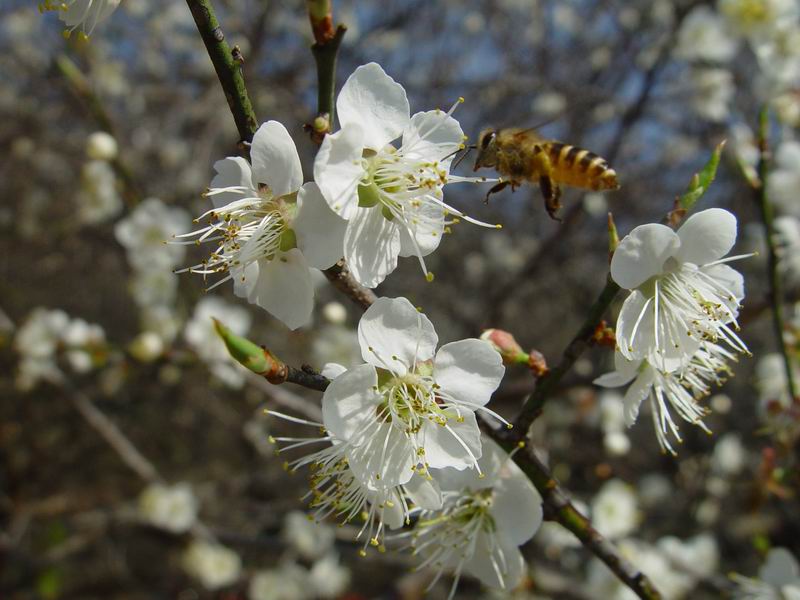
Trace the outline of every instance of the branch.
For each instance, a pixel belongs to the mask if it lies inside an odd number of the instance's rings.
[[[93,88],[89,80],[74,63],[65,54],[60,54],[55,58],[54,65],[67,84],[70,90],[83,104],[100,129],[118,139],[115,126],[102,101]],[[110,163],[123,185],[123,197],[128,207],[133,207],[140,202],[143,196],[128,166],[120,157],[119,153]]]
[[[373,291],[362,286],[353,278],[343,258],[333,266],[323,271],[324,274],[331,283],[335,287],[349,297],[358,305],[365,310],[374,303],[377,297]]]
[[[332,131],[335,117],[335,86],[336,80],[335,75],[338,50],[347,28],[343,25],[339,25],[333,37],[321,42],[319,38],[311,48],[317,67],[318,89],[318,116],[327,119],[328,125],[328,132]]]
[[[211,0],[186,0],[200,34],[213,64],[235,122],[241,140],[248,142],[252,140],[253,135],[258,127],[258,122],[246,89],[242,72],[240,56],[235,56],[232,50],[226,41],[212,5]]]
[[[532,423],[541,413],[545,402],[555,390],[563,377],[579,357],[591,344],[597,327],[603,314],[613,301],[621,288],[609,277],[600,295],[589,309],[587,317],[582,325],[565,350],[560,363],[554,368],[540,378],[534,391],[525,402],[520,413],[514,423],[514,429],[518,431],[521,438],[525,436]]]
[[[773,208],[768,198],[767,183],[769,167],[770,153],[767,136],[769,123],[767,106],[761,109],[759,116],[758,144],[759,154],[757,187],[754,188],[755,198],[760,210],[765,230],[765,238],[768,252],[767,269],[769,285],[768,299],[770,303],[776,341],[783,359],[786,374],[788,390],[791,398],[797,398],[797,389],[790,357],[783,339],[784,326],[782,302],[783,298],[782,283],[778,268],[778,258],[776,249]]]
[[[513,459],[534,485],[542,497],[545,518],[557,522],[571,532],[629,588],[640,598],[647,600],[660,600],[661,595],[647,576],[618,552],[617,548],[592,526],[592,522],[576,509],[549,470],[522,439],[518,439],[525,436],[521,430],[500,430],[484,426],[483,430],[508,452],[518,451],[513,453]],[[519,450],[521,444],[525,446],[524,450]]]

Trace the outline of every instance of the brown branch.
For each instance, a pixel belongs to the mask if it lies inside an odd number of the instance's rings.
[[[333,266],[323,271],[325,275],[332,284],[335,287],[349,297],[358,305],[365,310],[374,303],[377,297],[373,291],[362,286],[355,280],[347,267],[343,258]]]
[[[242,70],[240,53],[235,54],[227,42],[217,19],[211,0],[186,0],[214,67],[236,125],[241,141],[250,142],[259,125],[246,89]]]

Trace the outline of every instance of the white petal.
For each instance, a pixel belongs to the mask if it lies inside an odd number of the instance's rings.
[[[486,341],[475,339],[467,339],[446,344],[439,349],[434,360],[434,380],[441,388],[443,392],[451,396],[456,400],[482,406],[488,402],[500,383],[505,371],[500,354]]]
[[[416,207],[408,205],[405,209],[405,221],[407,227],[400,225],[400,256],[406,257],[411,256],[427,256],[438,248],[443,236],[445,219],[444,210],[432,200],[424,201]],[[442,191],[436,189],[433,193],[440,197]]]
[[[628,389],[623,399],[624,407],[624,414],[626,426],[630,427],[636,422],[642,401],[646,399],[650,393],[653,381],[652,371],[648,369],[637,377]]]
[[[402,145],[402,152],[405,157],[432,162],[440,161],[444,168],[448,167],[454,156],[449,156],[459,149],[464,140],[464,134],[457,120],[441,111],[427,111],[414,114],[409,124],[403,134]]]
[[[423,446],[425,450],[425,461],[432,468],[441,469],[448,467],[458,470],[467,469],[474,466],[475,462],[481,455],[481,435],[474,412],[462,412],[463,422],[457,422],[455,418],[449,419],[446,427],[427,420],[423,423],[420,433]]]
[[[416,466],[417,457],[413,447],[408,437],[403,430],[390,424],[383,423],[369,439],[368,443],[347,451],[348,464],[356,477],[370,488],[376,490],[385,489],[404,484],[409,481],[414,473],[412,467]]]
[[[369,288],[373,288],[380,284],[396,267],[401,244],[400,239],[400,230],[398,225],[384,217],[379,206],[370,208],[357,208],[349,222],[344,236],[344,255],[353,276],[359,283]]]
[[[476,541],[475,553],[471,559],[464,564],[464,572],[476,577],[487,586],[504,589],[508,591],[513,590],[521,580],[524,568],[524,560],[516,544],[504,535],[494,535],[494,546],[489,540],[490,536],[484,532],[480,532]],[[497,571],[501,572],[502,580],[498,576]],[[498,566],[496,572],[493,562]]]
[[[633,231],[623,238],[613,255],[610,268],[612,277],[617,284],[626,289],[634,289],[655,275],[661,274],[666,260],[674,255],[680,244],[677,234],[665,225],[652,223],[636,227]]]
[[[248,264],[244,269],[238,268],[231,269],[231,273],[234,284],[234,292],[236,296],[247,299],[250,303],[255,304],[257,295],[259,276],[260,271],[259,266],[259,262],[255,261]]]
[[[325,269],[337,262],[343,255],[343,244],[347,221],[337,216],[330,208],[321,194],[317,185],[312,182],[303,185],[298,195],[298,212],[292,224],[292,228],[296,234],[298,247],[303,253],[311,267]]]
[[[642,361],[640,360],[628,360],[618,349],[615,353],[615,371],[610,372],[600,376],[592,382],[596,385],[608,388],[620,387],[632,381],[637,374]]]
[[[404,514],[402,501],[396,487],[388,490],[383,490],[373,494],[374,498],[370,498],[370,503],[382,505],[380,516],[383,523],[390,529],[399,529],[405,525]],[[386,503],[388,499],[391,503]]]
[[[255,303],[283,322],[291,329],[296,329],[308,323],[312,314],[314,290],[308,265],[302,253],[297,248],[287,252],[277,254],[273,260],[260,260],[258,281],[252,293]]]
[[[745,297],[744,280],[742,274],[725,264],[718,264],[710,267],[702,267],[702,271],[712,277],[734,296],[734,301],[727,300],[727,304],[732,308],[738,308],[738,303]]]
[[[737,221],[735,216],[726,210],[717,208],[702,211],[690,216],[677,231],[681,244],[676,256],[679,261],[703,265],[717,260],[728,254],[736,241],[737,233]]]
[[[323,376],[331,380],[336,379],[340,375],[347,371],[346,367],[337,363],[330,362],[324,364],[320,372]]]
[[[212,180],[209,187],[212,188],[243,187],[249,190],[254,194],[255,192],[250,165],[243,157],[228,157],[218,161],[214,165],[214,169],[217,174]],[[210,198],[215,208],[219,208],[228,204],[233,201],[242,199],[242,194],[234,192],[226,192],[212,195],[211,194]]]
[[[363,315],[358,326],[358,336],[363,358],[370,364],[402,374],[406,373],[406,368],[414,366],[418,362],[427,360],[433,357],[438,339],[433,326],[427,317],[421,313],[405,298],[390,298],[382,297],[372,304]]]
[[[378,151],[387,144],[400,136],[410,119],[410,109],[404,88],[385,73],[377,63],[370,63],[357,68],[345,83],[337,99],[337,113],[340,124],[343,129],[354,123],[361,125],[365,131],[364,146]]]
[[[299,190],[303,182],[302,168],[294,142],[285,127],[277,121],[268,121],[260,126],[254,135],[251,147],[251,158],[253,174],[253,179],[258,183],[267,185],[274,196],[278,197]]]
[[[644,316],[636,329],[636,341],[640,344],[639,348],[635,345],[633,337],[634,329],[647,300],[644,294],[635,290],[629,294],[624,302],[619,314],[615,331],[618,351],[628,360],[634,360],[644,358],[647,354],[644,347],[652,344],[652,316]],[[647,306],[648,313],[652,314],[652,306]],[[642,332],[646,332],[646,337]]]
[[[336,438],[343,441],[349,441],[366,423],[374,418],[375,408],[382,399],[373,388],[377,385],[377,373],[372,365],[361,364],[339,375],[331,382],[324,392],[322,401],[323,423],[326,429]]]
[[[780,547],[770,549],[765,562],[759,570],[759,578],[765,582],[777,587],[781,587],[785,585],[798,584],[798,577],[800,577],[800,571],[797,560],[794,557],[787,549]]]
[[[328,204],[335,213],[345,219],[350,219],[358,207],[358,186],[365,173],[362,163],[363,143],[363,130],[357,123],[325,137],[316,157],[314,165],[314,179]]]
[[[441,491],[435,479],[430,480],[425,476],[415,474],[405,485],[405,489],[409,499],[415,506],[427,510],[439,510],[442,506],[442,496]]]
[[[503,532],[516,546],[526,542],[534,535],[541,525],[543,520],[542,498],[529,479],[505,452],[491,440],[484,440],[483,451],[500,453],[501,460],[498,471],[494,478],[494,497],[491,513],[499,531]]]

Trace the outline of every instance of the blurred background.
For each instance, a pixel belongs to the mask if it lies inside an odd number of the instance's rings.
[[[33,1],[3,0],[0,17],[0,598],[32,598],[419,598],[432,576],[411,570],[409,554],[391,552],[360,557],[350,529],[312,524],[302,514],[306,475],[287,475],[267,436],[299,430],[263,417],[264,406],[312,418],[319,414],[319,393],[289,386],[273,387],[231,363],[211,328],[211,315],[295,365],[361,362],[355,336],[360,311],[319,276],[314,324],[293,333],[263,311],[234,297],[227,284],[206,295],[202,277],[172,271],[201,261],[204,249],[163,244],[211,206],[203,196],[217,159],[237,154],[238,133],[189,10],[183,1],[128,0],[85,41],[64,38],[56,13],[39,14]],[[787,322],[784,337],[792,355],[800,346],[794,300],[800,298],[800,46],[796,0],[683,1],[679,0],[387,0],[377,3],[336,0],[333,15],[349,28],[339,54],[338,85],[359,65],[374,60],[406,88],[413,112],[448,107],[461,95],[467,100],[454,114],[473,140],[484,126],[541,126],[541,134],[598,152],[616,169],[623,188],[605,195],[566,189],[560,223],[547,217],[538,188],[507,189],[484,204],[485,187],[448,185],[445,200],[476,218],[504,224],[501,233],[461,223],[427,261],[437,280],[426,283],[415,260],[405,258],[377,294],[407,297],[431,317],[442,343],[501,327],[555,365],[608,273],[606,214],[612,211],[621,236],[640,223],[660,221],[720,140],[728,140],[716,181],[698,208],[724,207],[739,217],[737,253],[761,252],[736,264],[747,280],[741,336],[754,355],[736,364],[735,377],[708,399],[710,435],[683,423],[678,457],[661,455],[648,418],[626,430],[616,394],[591,386],[592,379],[612,368],[612,352],[601,348],[585,353],[534,427],[533,440],[563,484],[591,515],[600,531],[613,538],[671,598],[719,598],[731,592],[730,571],[755,577],[769,547],[798,548],[797,404],[789,398],[770,318],[760,215],[750,183],[758,156],[752,134],[760,106],[769,105],[773,171],[768,190],[776,207]],[[227,40],[244,55],[243,71],[257,116],[284,122],[296,142],[309,181],[316,147],[302,128],[316,116],[316,74],[304,1],[218,0],[214,3]],[[548,523],[524,549],[531,570],[518,598],[627,598],[631,596],[565,530]],[[527,370],[510,368],[494,401],[496,410],[511,419],[535,384]],[[464,577],[458,597],[497,596]],[[449,580],[433,587],[430,598],[447,597]],[[206,545],[198,533],[210,533],[218,544]],[[471,156],[458,171],[471,172]]]

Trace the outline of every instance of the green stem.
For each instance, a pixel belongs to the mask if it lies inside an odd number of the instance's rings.
[[[339,25],[333,37],[325,43],[315,43],[311,48],[317,67],[318,89],[318,115],[327,115],[331,131],[333,130],[335,113],[336,66],[338,51],[346,30],[345,26]]]
[[[534,420],[541,414],[544,405],[548,398],[556,389],[562,379],[590,343],[596,328],[604,313],[613,301],[621,288],[609,277],[603,290],[590,308],[583,324],[565,350],[560,363],[539,380],[534,391],[525,402],[519,415],[514,423],[514,428],[523,439]]]
[[[241,62],[235,58],[233,53],[224,36],[216,16],[211,0],[187,0],[188,5],[215,69],[240,136],[241,140],[250,142],[259,125],[246,89],[241,67]]]
[[[785,366],[788,390],[791,398],[797,398],[797,389],[790,357],[783,339],[784,325],[782,300],[783,296],[782,283],[778,268],[778,258],[775,245],[774,212],[768,197],[767,187],[770,155],[768,140],[768,129],[769,123],[768,108],[764,105],[759,114],[758,146],[759,150],[758,175],[758,185],[755,189],[756,196],[765,230],[765,236],[768,254],[767,268],[768,272],[769,290],[768,294],[771,308],[776,339]]]

